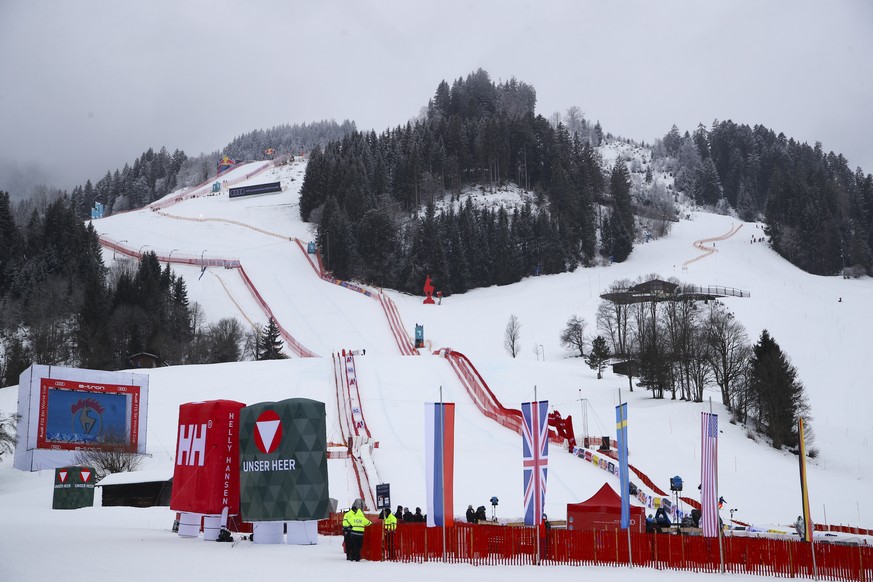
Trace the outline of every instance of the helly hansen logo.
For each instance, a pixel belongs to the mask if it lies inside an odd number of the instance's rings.
[[[206,442],[206,434],[207,424],[200,424],[180,425],[179,429],[178,448],[176,458],[176,465],[193,465],[204,466],[205,462]]]

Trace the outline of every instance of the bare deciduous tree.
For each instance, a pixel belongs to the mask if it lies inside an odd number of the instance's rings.
[[[8,415],[0,414],[0,459],[4,454],[13,452],[16,445],[16,425],[18,418],[18,414],[12,414]]]
[[[629,305],[605,300],[598,306],[596,319],[597,327],[611,343],[612,351],[617,357],[627,357],[634,351],[630,341],[629,326]],[[628,279],[616,280],[607,290],[611,293],[627,290],[631,283]]]
[[[585,320],[573,314],[568,321],[566,326],[562,332],[560,338],[561,344],[568,348],[578,352],[579,357],[585,357],[584,349],[586,341],[584,333],[584,329],[586,324]]]
[[[520,330],[521,326],[516,315],[512,314],[505,328],[504,341],[504,347],[514,359],[521,350],[520,337]]]
[[[709,356],[715,382],[720,388],[723,404],[731,410],[736,403],[736,393],[740,392],[743,385],[742,381],[751,353],[750,343],[744,327],[721,303],[714,301],[710,305],[709,316],[705,324],[707,341],[711,349]]]
[[[132,449],[129,443],[123,438],[110,437],[102,444],[101,448],[82,451],[76,454],[75,463],[91,467],[95,470],[95,479],[98,481],[109,474],[123,472],[133,471],[137,469],[142,460],[143,456]]]

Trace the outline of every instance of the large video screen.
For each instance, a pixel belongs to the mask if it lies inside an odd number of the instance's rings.
[[[40,384],[39,416],[37,444],[39,448],[67,450],[124,447],[136,452],[138,435],[140,387],[136,386],[90,383],[42,377]]]

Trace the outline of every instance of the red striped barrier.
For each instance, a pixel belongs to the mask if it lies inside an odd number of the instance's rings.
[[[628,566],[696,572],[720,572],[721,564],[718,539],[697,536],[630,533],[630,550],[627,531],[584,531],[553,528],[549,530],[488,524],[462,524],[444,528],[430,528],[418,523],[399,523],[393,534],[385,533],[378,520],[365,531],[362,555],[366,560],[423,563],[428,561],[477,565],[515,565]],[[812,554],[814,549],[818,577],[829,580],[867,582],[873,575],[873,547],[832,544],[808,544],[792,541],[728,536],[723,539],[724,567],[727,573],[780,577],[814,578]]]

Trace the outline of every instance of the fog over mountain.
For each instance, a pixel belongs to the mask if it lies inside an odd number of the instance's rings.
[[[873,4],[859,0],[835,3],[795,2],[619,2],[383,2],[281,3],[185,2],[117,3],[105,0],[53,3],[8,0],[0,8],[0,128],[0,190],[27,190],[10,163],[40,166],[46,181],[67,189],[127,164],[149,148],[183,149],[189,156],[219,149],[241,133],[286,123],[351,119],[361,129],[394,127],[417,115],[441,79],[453,80],[482,66],[497,80],[515,77],[537,88],[537,112],[547,116],[575,105],[613,134],[650,142],[664,135],[674,123],[684,132],[717,119],[764,126],[844,155],[851,166],[873,171],[873,144],[865,137],[872,125],[873,77],[864,74],[873,58]]]

